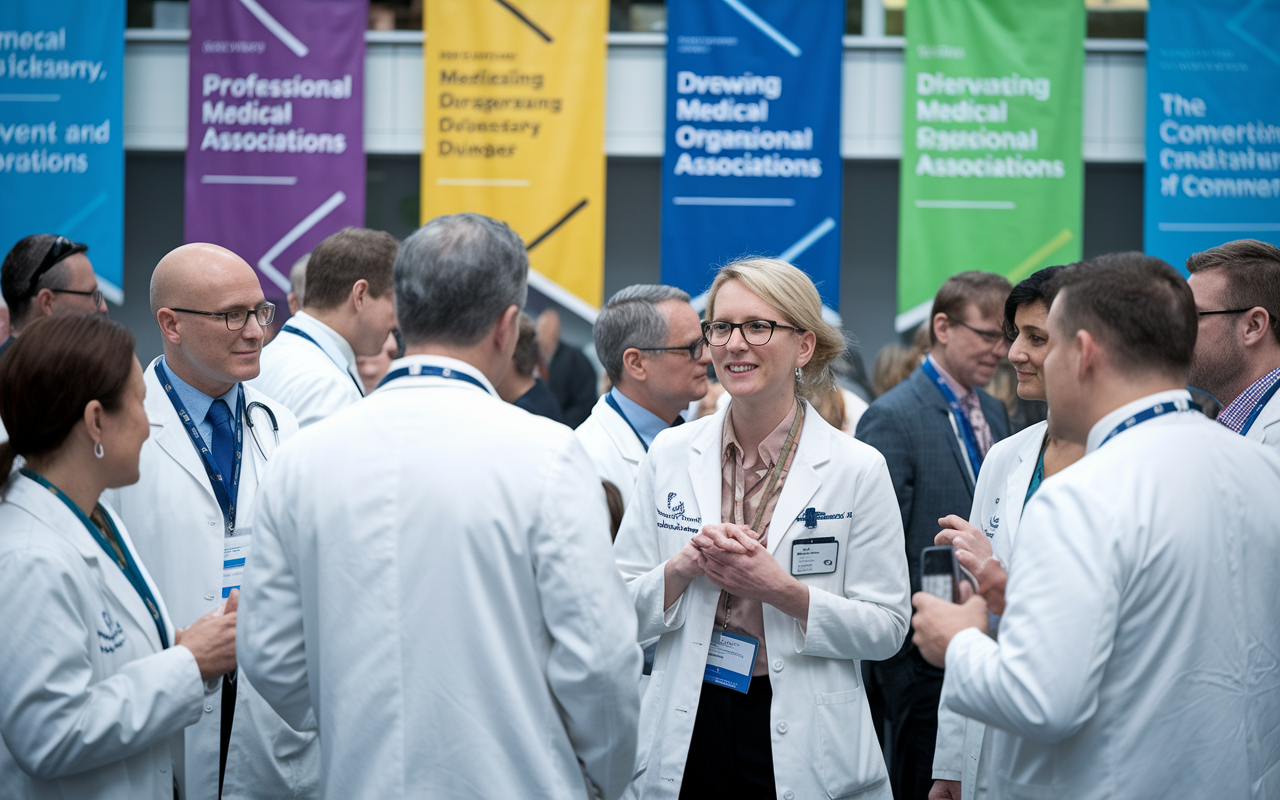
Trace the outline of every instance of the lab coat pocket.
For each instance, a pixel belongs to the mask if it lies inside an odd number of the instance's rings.
[[[650,675],[642,700],[637,743],[637,756],[633,781],[646,771],[651,755],[658,724],[664,702],[662,689],[666,670],[658,670]]]
[[[887,774],[862,689],[816,695],[816,722],[820,743],[822,780],[828,796],[832,798],[844,797],[872,787],[887,780]]]

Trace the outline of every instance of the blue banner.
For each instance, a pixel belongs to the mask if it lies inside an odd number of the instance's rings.
[[[125,0],[47,0],[19,2],[0,2],[0,252],[7,252],[19,238],[38,233],[56,233],[86,244],[103,294],[117,305],[123,302],[123,69]]]
[[[1280,244],[1280,49],[1280,4],[1272,0],[1165,0],[1152,4],[1148,17],[1144,250],[1185,271],[1185,260],[1189,255],[1235,239],[1252,238]]]
[[[839,298],[842,165],[839,152],[842,42],[845,7],[844,0],[669,0],[665,140],[662,188],[662,281],[698,295],[708,288],[717,266],[742,255],[772,255],[802,267],[815,280],[826,306],[838,310]]]

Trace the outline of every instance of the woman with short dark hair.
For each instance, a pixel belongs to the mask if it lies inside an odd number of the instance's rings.
[[[159,595],[117,515],[98,500],[104,489],[130,484],[139,479],[139,452],[151,429],[143,406],[145,387],[132,336],[124,326],[97,315],[49,317],[32,323],[0,359],[0,416],[12,438],[0,446],[0,475],[7,476],[0,513],[0,635],[6,644],[0,651],[0,798],[173,798],[174,786],[169,737],[201,718],[206,682],[234,669],[235,595],[222,613],[206,616],[185,630],[174,630]],[[26,463],[13,471],[18,456]]]

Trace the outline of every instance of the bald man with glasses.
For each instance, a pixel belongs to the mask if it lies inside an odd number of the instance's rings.
[[[127,524],[138,551],[161,590],[175,624],[182,628],[220,605],[238,583],[253,543],[252,519],[259,480],[279,445],[299,429],[291,411],[244,383],[258,375],[264,328],[273,321],[276,306],[266,301],[256,272],[234,252],[209,244],[187,244],[166,255],[154,270],[150,290],[151,307],[163,338],[164,354],[145,369],[146,405],[152,433],[142,449],[139,483],[110,492],[110,501]],[[183,758],[173,766],[183,800],[215,800],[222,798],[318,797],[319,749],[315,731],[293,731],[245,680],[232,674],[209,688],[201,720],[184,731]]]
[[[86,255],[89,246],[55,234],[35,234],[19,240],[7,254],[0,269],[0,290],[9,309],[11,335],[0,344],[0,356],[8,347],[14,337],[33,320],[46,316],[77,313],[107,313],[107,307],[90,261]]]

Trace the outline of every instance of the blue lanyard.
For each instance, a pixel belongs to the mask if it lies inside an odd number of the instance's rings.
[[[922,366],[926,374],[939,389],[948,405],[962,435],[975,480],[977,479],[983,460],[980,449],[977,444],[976,435],[966,411],[930,360],[927,357]]]
[[[649,446],[612,396],[612,393],[606,393],[605,398],[607,403],[627,424],[635,434],[644,448],[645,452],[648,452]]]
[[[1100,443],[1099,447],[1104,445],[1118,434],[1135,426],[1151,420],[1168,413],[1189,411],[1191,410],[1200,411],[1200,407],[1185,398],[1158,404],[1139,412],[1128,418],[1114,428]]]
[[[1280,389],[1280,380],[1277,380],[1259,399],[1246,419],[1241,431],[1241,435],[1246,435],[1260,414],[1267,404],[1276,394],[1278,389]]]
[[[489,391],[482,382],[467,374],[445,367],[413,364],[390,372],[381,380],[376,388],[380,388],[393,381],[405,377],[440,377],[469,383],[489,393]]]
[[[303,331],[287,324],[280,330],[298,336],[310,342],[324,353],[348,377],[352,380],[362,397],[364,396],[364,391],[362,386],[357,382],[355,378],[346,367],[331,356],[314,338]]]
[[[236,440],[232,476],[223,476],[212,458],[211,449],[204,441],[200,431],[166,376],[161,364],[157,362],[154,369],[161,384],[187,430],[193,444],[200,456],[223,514],[227,536],[234,535],[239,480],[241,471],[243,426],[239,424],[244,412],[244,386],[239,385],[237,404],[234,415]]]
[[[169,648],[168,638],[157,604],[132,555],[109,514],[100,505],[96,508],[119,549],[113,548],[102,532],[85,513],[54,485],[38,474],[26,468],[21,468],[20,473],[47,489],[66,505],[79,519],[93,538],[120,569],[138,594],[156,624],[162,649]]]

